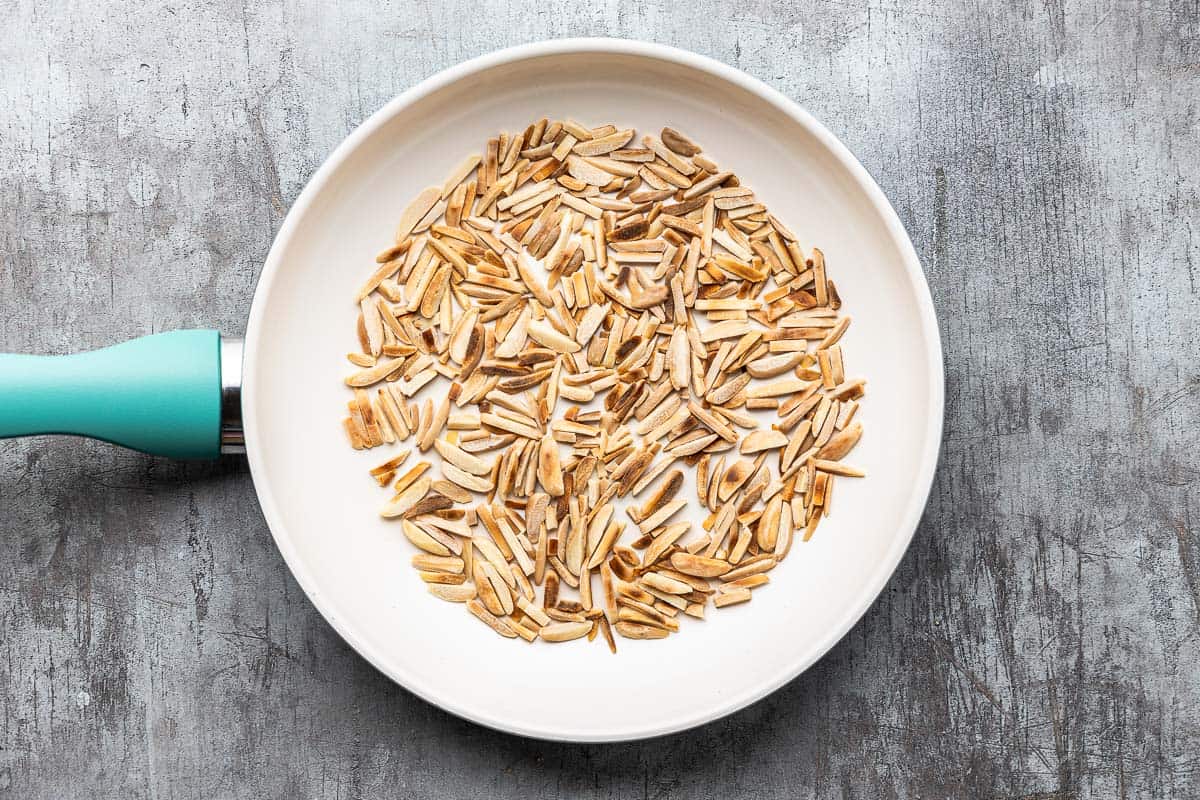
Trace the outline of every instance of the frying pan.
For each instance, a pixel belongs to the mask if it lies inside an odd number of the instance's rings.
[[[92,436],[164,456],[206,458],[245,448],[264,515],[281,553],[307,596],[349,644],[389,677],[444,709],[493,728],[555,740],[610,741],[654,736],[691,727],[740,709],[795,678],[840,639],[873,602],[900,560],[914,532],[930,488],[940,440],[943,400],[941,349],[930,295],[910,240],[878,186],[842,144],[796,104],[753,78],[712,60],[665,46],[614,40],[582,39],[530,44],[483,56],[424,80],[369,118],[336,149],[298,197],[273,243],[253,298],[244,344],[207,330],[159,334],[91,353],[54,357],[0,355],[0,436],[58,433]],[[355,348],[353,296],[409,200],[499,130],[518,130],[542,115],[654,131],[669,124],[697,139],[720,165],[734,170],[805,243],[822,247],[854,323],[843,341],[848,371],[869,381],[860,416],[867,430],[852,459],[869,477],[839,482],[833,511],[810,542],[797,544],[750,604],[722,610],[663,641],[619,641],[619,655],[583,641],[556,646],[501,639],[457,606],[432,598],[408,566],[411,547],[391,522],[379,519],[380,493],[365,471],[390,456],[350,450],[339,422],[346,403],[344,354]]]

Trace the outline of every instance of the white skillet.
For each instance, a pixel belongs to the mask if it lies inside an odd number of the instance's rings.
[[[275,239],[254,296],[244,347],[241,405],[247,454],[265,518],[289,567],[314,604],[351,646],[396,682],[444,709],[487,726],[528,736],[575,741],[615,741],[660,735],[696,726],[738,710],[794,679],[838,641],[873,603],[909,545],[931,486],[943,422],[943,378],[940,345],[929,291],[907,234],[876,183],[836,138],[794,103],[758,81],[713,60],[660,45],[613,40],[579,39],[525,45],[477,58],[425,80],[370,117],[339,146],[303,190]],[[660,641],[619,641],[619,655],[584,640],[555,646],[502,639],[457,606],[431,597],[408,563],[413,550],[395,525],[376,514],[386,495],[365,473],[397,450],[352,451],[339,425],[347,401],[345,353],[355,348],[353,296],[391,236],[401,212],[421,187],[442,183],[451,168],[500,130],[518,131],[540,116],[656,131],[668,124],[694,137],[723,168],[732,169],[807,246],[821,246],[853,322],[843,342],[848,374],[869,380],[860,416],[867,432],[849,460],[867,470],[867,479],[837,481],[831,514],[810,543],[798,542],[750,604],[713,611],[704,623],[684,618],[681,633]],[[92,435],[158,453],[205,457],[237,442],[237,348],[213,331],[163,334],[76,357],[0,356],[0,437],[50,432]]]
[[[839,141],[797,105],[762,83],[711,59],[656,44],[581,38],[526,45],[483,56],[433,76],[396,98],[355,130],[316,173],[291,210],[270,251],[251,309],[246,341],[243,404],[248,455],[265,517],[290,568],[313,602],[346,640],[376,667],[416,694],[453,713],[504,731],[555,740],[612,741],[661,735],[705,723],[752,703],[799,675],[845,634],[879,594],[910,542],[929,492],[939,446],[943,407],[943,365],[932,303],[916,254],[895,213],[871,177]],[[808,244],[822,247],[854,323],[843,343],[849,372],[869,379],[861,418],[867,430],[851,461],[867,469],[868,479],[839,481],[832,514],[809,543],[800,543],[749,605],[713,613],[702,623],[685,619],[682,632],[663,641],[620,641],[617,657],[596,645],[529,645],[500,638],[457,606],[430,597],[407,563],[413,548],[376,512],[384,496],[363,474],[382,457],[350,451],[338,424],[346,399],[344,354],[354,347],[354,295],[405,206],[424,185],[440,184],[454,165],[500,130],[517,131],[540,116],[633,127],[646,133],[670,124],[696,139],[719,164],[734,171]]]

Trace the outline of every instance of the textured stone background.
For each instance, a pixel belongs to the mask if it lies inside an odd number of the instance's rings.
[[[465,798],[1192,797],[1200,795],[1200,468],[1198,344],[1200,7],[1190,2],[879,0],[628,2],[561,7],[549,2],[238,3],[180,0],[97,4],[0,0],[0,350],[61,353],[187,325],[241,332],[256,273],[287,207],[325,155],[365,116],[418,79],[468,57],[517,42],[578,34],[647,38],[692,48],[758,76],[808,107],[850,146],[882,184],[914,239],[932,285],[946,351],[948,402],[941,470],[915,544],[877,605],[821,663],[767,701],[703,729],[642,745],[560,746],[502,736],[447,716],[389,683],[339,641],[292,581],[264,526],[244,464],[179,465],[83,441],[44,439],[0,443],[0,798],[348,798],[386,795]]]

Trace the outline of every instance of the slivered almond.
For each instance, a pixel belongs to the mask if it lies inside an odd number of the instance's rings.
[[[472,474],[456,466],[448,461],[443,461],[442,472],[446,479],[465,489],[476,492],[487,492],[493,488],[493,481],[489,478]]]
[[[535,428],[530,425],[518,422],[509,418],[496,414],[486,414],[481,414],[481,423],[486,426],[533,439],[540,439],[542,434]]]
[[[398,494],[381,509],[380,516],[387,518],[399,517],[411,510],[429,491],[432,481],[429,477],[422,477]],[[449,553],[441,553],[445,556]]]
[[[749,387],[747,391],[747,397],[771,397],[791,394],[802,391],[809,386],[809,382],[798,378],[787,378],[760,385]]]
[[[777,561],[773,555],[762,555],[741,564],[721,577],[721,581],[734,581],[747,576],[757,574],[771,570],[776,566]]]
[[[414,230],[426,215],[438,202],[441,197],[441,187],[430,186],[420,192],[403,212],[394,235],[395,241],[399,243],[406,239]]]
[[[666,638],[669,634],[668,630],[650,625],[627,621],[618,621],[613,626],[620,635],[626,638],[633,639],[659,639]]]
[[[866,473],[860,469],[851,466],[839,461],[831,461],[819,459],[815,459],[811,462],[814,468],[832,474],[849,477],[864,477]]]
[[[644,560],[646,564],[654,564],[685,534],[691,529],[691,522],[679,522],[664,527],[652,532],[657,534],[645,551]]]
[[[788,441],[786,434],[776,430],[758,430],[752,432],[741,441],[740,452],[744,454],[749,454],[782,447],[786,445]]]
[[[712,412],[704,408],[694,400],[688,400],[688,408],[691,415],[716,434],[727,441],[732,443],[737,441],[737,433],[720,419]]]
[[[588,308],[576,329],[575,338],[580,346],[586,346],[611,310],[608,304],[594,305]]]
[[[725,574],[731,569],[731,565],[726,561],[714,558],[709,558],[684,552],[679,552],[672,555],[670,562],[673,567],[684,574],[705,578],[718,577]]]
[[[687,594],[691,592],[692,588],[690,584],[671,578],[656,572],[648,572],[641,577],[642,582],[648,586],[670,594]]]
[[[683,328],[677,327],[671,337],[668,352],[668,364],[671,384],[676,389],[686,389],[690,381],[690,374],[691,352],[686,333]]]
[[[664,127],[661,131],[662,142],[669,148],[680,155],[689,157],[697,154],[701,152],[701,148],[694,142],[686,136],[673,128],[668,127]]]
[[[474,600],[477,595],[475,585],[470,583],[458,585],[450,585],[429,583],[427,587],[429,592],[440,599],[450,602],[465,603]]]
[[[476,586],[484,603],[493,614],[506,616],[512,613],[515,606],[512,592],[507,583],[492,563],[482,562],[475,566],[485,580],[476,579]]]
[[[566,165],[569,175],[587,184],[597,186],[605,186],[612,180],[613,176],[586,159],[576,156],[569,156],[566,160]]]
[[[374,366],[356,373],[345,379],[346,386],[358,388],[370,386],[388,378],[398,372],[406,363],[406,359],[394,359],[380,362]]]
[[[686,498],[678,498],[666,504],[649,516],[639,522],[639,527],[642,532],[647,533],[657,527],[683,508],[687,503]]]
[[[592,622],[586,621],[584,622],[552,622],[540,628],[539,634],[542,639],[549,642],[563,642],[581,638],[589,633],[592,627]]]
[[[451,556],[451,550],[414,523],[406,519],[401,519],[402,530],[406,537],[415,545],[421,549],[433,555],[446,557]]]
[[[528,330],[528,335],[537,342],[561,354],[574,353],[580,351],[580,344],[559,332],[546,322],[537,321],[529,323]]]
[[[763,379],[777,376],[789,371],[799,365],[806,355],[802,352],[773,355],[758,359],[747,364],[746,369],[753,377]]]
[[[581,156],[597,156],[610,153],[623,147],[633,138],[635,132],[632,128],[618,131],[607,136],[592,139],[588,141],[582,141],[573,146],[573,152]]]
[[[614,521],[609,523],[586,564],[588,569],[595,569],[605,562],[612,547],[623,531],[625,526],[618,522]]]
[[[464,568],[464,563],[461,558],[453,556],[439,556],[420,552],[412,557],[411,562],[414,567],[421,570],[438,571],[452,573],[462,573]]]
[[[742,373],[725,381],[720,386],[710,390],[704,397],[709,403],[715,406],[721,406],[729,402],[750,383],[750,375]]]
[[[472,475],[481,476],[488,474],[493,468],[478,457],[464,451],[455,445],[439,438],[433,443],[440,455],[447,461]]]
[[[563,474],[559,457],[558,444],[551,435],[547,434],[540,439],[537,461],[537,473],[538,481],[551,497],[557,497],[563,495],[564,491]]]
[[[446,199],[467,177],[472,172],[478,167],[482,160],[480,156],[476,154],[472,154],[466,158],[452,170],[443,185],[440,194],[440,199]]]
[[[863,430],[861,423],[855,423],[849,427],[836,433],[818,450],[816,457],[823,460],[834,461],[841,459],[857,444]]]
[[[721,478],[717,491],[717,495],[721,502],[727,502],[740,487],[750,478],[754,470],[753,462],[743,459],[732,464]]]
[[[467,601],[467,608],[471,613],[490,627],[497,633],[507,638],[517,638],[518,635],[514,628],[514,624],[509,622],[505,619],[498,618],[489,611],[478,598]]]
[[[752,596],[749,588],[735,587],[718,592],[713,599],[713,604],[718,608],[722,608],[727,606],[750,601]]]

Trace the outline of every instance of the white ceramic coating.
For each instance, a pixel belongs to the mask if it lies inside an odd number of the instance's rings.
[[[454,714],[513,733],[558,740],[611,741],[659,735],[696,726],[742,708],[793,679],[837,642],[870,606],[897,565],[912,537],[932,482],[942,425],[943,381],[940,345],[929,292],[908,236],[876,184],[837,139],[793,102],[754,79],[710,59],[667,47],[635,42],[584,39],[526,45],[481,57],[434,76],[398,97],[356,129],[313,177],[289,213],[267,259],[253,303],[246,339],[244,409],[248,456],[266,520],[289,567],[318,609],[358,652],[401,685]],[[451,168],[498,130],[517,131],[539,116],[630,126],[649,133],[671,124],[696,139],[721,166],[734,170],[806,244],[822,247],[853,323],[843,342],[848,374],[869,379],[860,417],[867,431],[849,461],[868,470],[868,479],[837,481],[832,511],[810,543],[798,542],[751,604],[709,612],[707,622],[682,619],[682,632],[663,641],[621,641],[614,657],[597,641],[550,645],[501,639],[458,606],[432,598],[408,565],[413,549],[397,528],[375,513],[387,496],[365,473],[399,448],[352,452],[340,427],[347,396],[345,353],[355,348],[353,295],[390,239],[402,209],[421,187],[442,183]]]

